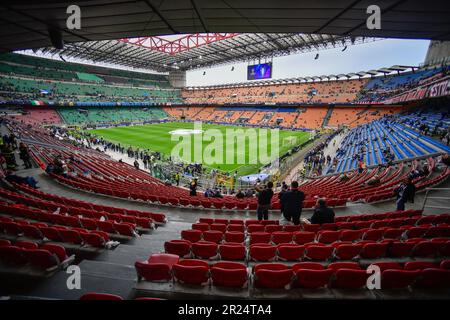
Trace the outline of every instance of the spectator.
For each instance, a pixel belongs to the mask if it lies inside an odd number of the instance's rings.
[[[414,203],[414,200],[416,188],[412,181],[412,177],[408,177],[405,181],[400,184],[395,190],[395,194],[397,195],[397,211],[404,211],[406,202],[411,201],[409,202]]]
[[[242,199],[245,198],[245,194],[243,193],[241,189],[240,188],[236,194],[236,198],[238,199]]]
[[[274,194],[272,189],[273,187],[273,182],[269,181],[265,187],[261,187],[258,183],[255,187],[255,189],[258,193],[258,201],[257,212],[258,220],[268,220],[268,211],[270,207],[271,200]]]
[[[318,199],[315,207],[314,212],[310,220],[312,224],[334,223],[335,214],[333,210],[331,208],[327,207],[326,202],[324,199]]]
[[[31,159],[28,148],[22,141],[19,146],[19,154],[20,158],[24,163],[25,168],[28,169],[32,167]]]
[[[26,184],[29,186],[33,188],[38,189],[37,184],[38,183],[32,176],[22,177],[11,173],[13,172],[9,171],[6,174],[5,178],[8,182],[13,183],[13,182],[19,184]]]
[[[175,181],[177,186],[179,186],[180,178],[180,174],[177,172],[175,175]]]
[[[291,221],[291,219],[289,219],[285,216],[284,211],[284,206],[282,201],[281,200],[284,194],[288,191],[288,187],[286,183],[284,181],[282,184],[281,190],[278,194],[278,198],[280,202],[280,211],[282,215],[286,220]]]
[[[138,171],[139,169],[139,164],[137,160],[135,160],[134,162],[134,166]]]
[[[291,189],[283,194],[280,200],[280,204],[283,208],[283,215],[286,220],[291,221],[291,219],[295,226],[300,224],[300,218],[302,210],[304,198],[304,193],[298,189],[298,181],[292,181],[291,185]]]
[[[347,174],[343,173],[342,173],[339,178],[339,181],[342,182],[348,181],[350,179]]]
[[[377,174],[372,177],[372,178],[367,181],[367,185],[370,186],[376,185],[380,183],[380,178],[378,174]]]
[[[189,187],[190,191],[190,196],[197,196],[197,187],[198,185],[197,180],[195,177],[191,182]]]

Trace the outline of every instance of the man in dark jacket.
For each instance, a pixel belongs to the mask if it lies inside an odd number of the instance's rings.
[[[280,200],[280,204],[283,209],[283,214],[289,222],[292,217],[292,222],[296,225],[300,225],[300,218],[302,210],[304,198],[304,193],[298,189],[298,181],[292,181],[290,190],[286,192],[282,195]]]
[[[280,202],[280,209],[281,213],[283,216],[287,221],[291,221],[292,216],[287,216],[284,211],[284,207],[282,202],[281,200],[283,196],[288,190],[288,188],[287,184],[284,183],[286,182],[283,182],[281,190],[278,194],[278,198]]]
[[[256,188],[255,189],[258,193],[258,197],[257,195],[258,200],[257,211],[258,220],[268,220],[268,211],[270,208],[271,200],[274,194],[272,189],[273,187],[273,182],[269,181],[266,187],[264,188],[258,185],[254,187]]]
[[[404,211],[405,209],[405,203],[409,201],[414,204],[414,200],[416,188],[412,181],[412,177],[408,177],[404,182],[400,184],[400,186],[395,189],[395,192],[397,196],[397,211]]]
[[[313,215],[310,220],[312,224],[334,223],[334,219],[335,215],[334,211],[331,208],[327,207],[326,202],[324,199],[318,199],[317,202]]]

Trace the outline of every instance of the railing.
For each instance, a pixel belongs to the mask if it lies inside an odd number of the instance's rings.
[[[427,201],[427,200],[431,199],[438,200],[447,200],[447,204],[448,202],[449,204],[450,196],[445,197],[443,196],[437,196],[433,197],[429,196],[429,192],[432,191],[450,191],[450,188],[427,188],[426,191],[422,207],[422,211],[425,208],[439,209],[450,210],[450,207],[444,206],[440,206],[426,205]]]

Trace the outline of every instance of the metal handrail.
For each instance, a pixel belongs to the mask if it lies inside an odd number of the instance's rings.
[[[423,211],[425,207],[428,208],[437,209],[441,209],[450,210],[450,207],[438,206],[426,206],[426,203],[428,199],[435,199],[446,200],[450,200],[450,197],[441,197],[443,196],[435,197],[429,197],[428,195],[430,191],[450,191],[450,188],[426,188],[425,196],[423,201],[422,210]]]

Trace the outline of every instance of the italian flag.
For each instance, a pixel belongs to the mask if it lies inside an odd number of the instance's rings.
[[[36,100],[32,100],[31,103],[31,105],[37,106],[41,106],[45,105],[45,102],[43,101]]]

